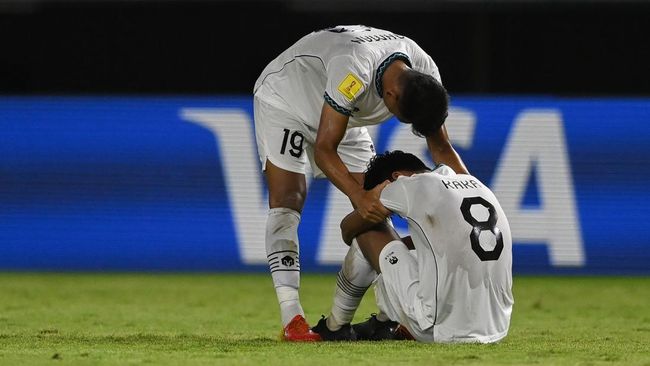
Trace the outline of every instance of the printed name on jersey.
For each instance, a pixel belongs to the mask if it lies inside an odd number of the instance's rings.
[[[347,75],[339,85],[338,90],[342,94],[349,100],[353,100],[358,93],[361,89],[362,85],[361,81],[352,73],[348,73]]]
[[[358,44],[370,42],[374,42],[390,40],[394,40],[406,38],[404,36],[392,33],[383,33],[383,34],[363,36],[357,36],[352,39],[351,38],[351,42],[358,43]]]
[[[457,180],[449,181],[441,180],[441,182],[447,190],[448,189],[472,189],[479,188],[483,187],[483,185],[475,180]]]

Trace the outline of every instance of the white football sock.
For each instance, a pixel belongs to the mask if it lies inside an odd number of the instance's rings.
[[[337,275],[337,281],[331,313],[327,318],[327,326],[332,332],[340,329],[342,325],[347,324],[351,322],[364,294],[376,277],[377,273],[371,266],[359,248],[355,238],[346,256],[342,268]]]
[[[265,240],[268,262],[280,308],[283,326],[287,325],[296,315],[304,316],[304,312],[300,304],[298,291],[300,286],[300,273],[299,250],[297,230],[301,216],[299,212],[288,208],[274,208],[269,210],[266,228],[266,236]]]

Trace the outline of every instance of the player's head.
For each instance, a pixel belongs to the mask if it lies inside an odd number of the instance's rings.
[[[398,79],[398,87],[399,93],[396,99],[396,105],[397,109],[394,113],[401,122],[411,124],[413,133],[419,136],[424,137],[429,136],[437,131],[444,122],[448,114],[449,95],[443,85],[430,75],[425,74],[411,69],[406,69],[400,75]]]
[[[394,150],[379,154],[373,157],[368,164],[364,179],[364,189],[369,190],[386,180],[394,181],[400,175],[409,175],[424,171],[432,171],[418,158],[415,155],[398,150]]]

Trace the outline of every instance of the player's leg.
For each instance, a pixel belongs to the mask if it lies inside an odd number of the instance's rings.
[[[306,195],[305,168],[306,159],[303,150],[304,137],[301,132],[301,124],[291,120],[291,116],[260,101],[255,98],[255,126],[258,148],[269,192],[269,210],[266,227],[265,244],[269,266],[280,307],[283,328],[283,339],[295,341],[309,341],[320,340],[319,336],[311,331],[304,318],[304,313],[299,300],[300,275],[299,244],[297,232]],[[287,150],[287,139],[292,139]],[[291,131],[290,136],[285,131]]]
[[[358,307],[360,302],[368,288],[376,278],[377,274],[368,263],[358,247],[358,243],[354,240],[347,253],[341,269],[337,274],[337,278],[333,301],[330,313],[327,317],[320,320],[313,330],[321,335],[324,340],[356,340],[350,324]]]
[[[399,236],[392,226],[386,224],[379,228],[360,235],[356,239],[359,244],[359,249],[375,272],[380,273],[379,258],[382,249],[389,243],[394,241],[400,242]],[[396,339],[395,330],[399,324],[391,319],[383,307],[379,306],[379,298],[377,302],[379,310],[378,314],[372,314],[366,321],[352,325],[358,340],[373,340]]]
[[[381,272],[380,278],[376,281],[375,292],[378,307],[392,320],[399,323],[399,327],[395,328],[393,339],[414,339],[424,342],[433,342],[432,324],[418,309],[423,309],[418,296],[420,284],[418,273],[418,263],[415,257],[401,241],[392,241],[384,246],[377,255],[376,248],[366,254],[376,256]],[[420,270],[433,270],[433,266],[426,266]]]
[[[376,232],[370,232],[359,236],[352,244],[345,258],[341,269],[338,273],[333,302],[330,314],[318,323],[314,330],[320,333],[327,340],[352,340],[356,338],[350,324],[359,305],[366,291],[371,285],[377,274],[360,251],[357,240],[365,241],[382,240],[377,238],[388,234],[383,229]],[[339,146],[338,153],[342,160],[355,179],[361,185],[363,181],[363,172],[366,168],[367,163],[374,154],[374,150],[371,138],[365,128],[349,129]]]
[[[283,326],[283,339],[293,341],[311,341],[320,340],[319,336],[311,331],[304,317],[304,313],[299,298],[300,277],[299,244],[297,232],[306,193],[305,175],[284,170],[267,161],[265,173],[269,190],[269,213],[267,222],[265,243],[268,261],[280,308]]]
[[[265,242],[268,262],[280,307],[283,325],[285,326],[297,315],[305,316],[299,301],[298,291],[300,282],[299,243],[297,232],[306,193],[306,185],[304,175],[283,170],[267,161],[265,172],[269,193],[269,211],[267,220]]]
[[[377,272],[370,264],[359,248],[360,243],[380,242],[387,243],[393,240],[398,240],[397,234],[387,224],[375,230],[362,234],[355,238],[346,255],[341,269],[337,275],[337,281],[331,311],[327,318],[323,318],[313,329],[322,336],[323,340],[366,340],[371,339],[371,334],[380,328],[387,327],[388,317],[381,313],[373,315],[369,324],[364,325],[359,328],[350,324],[359,305],[366,291],[377,277]]]

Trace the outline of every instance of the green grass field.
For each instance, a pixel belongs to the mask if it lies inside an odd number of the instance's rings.
[[[140,364],[215,365],[382,365],[395,364],[460,365],[523,364],[550,365],[650,365],[650,278],[515,277],[515,307],[509,336],[502,343],[490,345],[429,345],[412,342],[375,342],[299,344],[279,342],[279,314],[269,275],[67,274],[0,274],[0,364],[9,365],[53,364],[122,365]],[[335,278],[330,275],[303,275],[301,297],[309,320],[313,323],[329,309]],[[369,292],[356,318],[361,320],[375,309]]]

